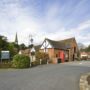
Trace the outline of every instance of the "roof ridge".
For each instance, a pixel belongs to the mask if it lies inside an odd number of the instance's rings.
[[[75,39],[75,37],[71,37],[73,38],[69,38],[62,40],[58,40],[61,41],[65,41]]]

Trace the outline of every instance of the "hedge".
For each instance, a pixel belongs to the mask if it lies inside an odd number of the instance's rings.
[[[28,56],[24,54],[18,54],[14,56],[12,63],[12,67],[17,68],[29,68],[30,66],[30,60],[29,56]]]

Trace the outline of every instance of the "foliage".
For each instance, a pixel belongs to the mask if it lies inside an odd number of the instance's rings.
[[[24,54],[20,54],[22,55],[18,54],[16,55],[15,55],[12,62],[12,66],[16,68],[28,68],[30,65],[30,60],[29,56],[28,56]]]
[[[49,59],[49,58],[48,54],[44,53],[36,52],[35,57],[36,57],[36,61],[40,62],[40,58],[42,60],[42,64],[46,64],[48,59]]]
[[[81,60],[87,60],[87,57],[82,57]]]
[[[36,52],[35,55],[36,59],[39,60],[40,60],[41,56],[41,53],[40,52]]]
[[[7,42],[7,38],[5,36],[1,36],[0,34],[0,59],[1,57],[1,51],[4,50],[8,50],[9,48],[9,43]]]
[[[75,58],[75,60],[80,61],[80,57],[76,57],[78,58]]]
[[[86,50],[81,48],[80,51],[80,52],[84,52]]]
[[[12,57],[17,54],[18,50],[16,47],[19,47],[17,46],[13,43],[9,43],[7,40],[7,37],[3,36],[0,35],[0,55],[1,55],[1,51],[4,50],[9,50],[10,52],[10,56]],[[2,56],[0,56],[0,57],[1,57]]]
[[[90,52],[90,45],[86,48],[86,52]]]
[[[19,51],[19,45],[14,43],[14,48],[18,50],[16,51]]]
[[[85,51],[86,52],[90,52],[90,45],[84,49],[81,48],[80,50],[81,52]]]
[[[40,65],[40,60],[37,60],[31,63],[32,65],[32,67],[39,65]]]
[[[0,49],[3,50],[8,50],[9,46],[9,42],[8,44],[7,39],[5,36],[1,36],[0,34]]]
[[[48,59],[49,59],[49,58],[48,54],[42,53],[41,54],[42,64],[46,64]]]
[[[17,49],[15,49],[14,44],[15,43],[9,43],[9,45],[10,57],[12,57],[18,53]]]
[[[27,47],[30,48],[31,48],[35,45],[32,44]]]
[[[19,45],[19,50],[25,50],[26,48],[25,44],[23,43]]]

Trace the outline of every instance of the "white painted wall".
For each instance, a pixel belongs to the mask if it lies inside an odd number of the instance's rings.
[[[19,54],[21,54],[21,51],[19,51]]]
[[[44,40],[44,42],[40,49],[45,49],[45,45],[46,46],[48,46],[46,48],[48,49],[49,48],[53,48],[51,44],[46,40],[46,43]]]
[[[81,59],[83,57],[87,57],[89,55],[81,55]]]
[[[33,47],[30,52],[35,52],[36,51],[34,47]]]

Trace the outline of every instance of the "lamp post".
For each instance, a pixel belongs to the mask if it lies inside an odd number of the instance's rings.
[[[33,48],[33,40],[32,35],[29,35],[29,45],[32,45],[30,46],[29,47],[29,48]],[[32,65],[33,58],[32,51],[30,51],[30,52],[30,68]]]

